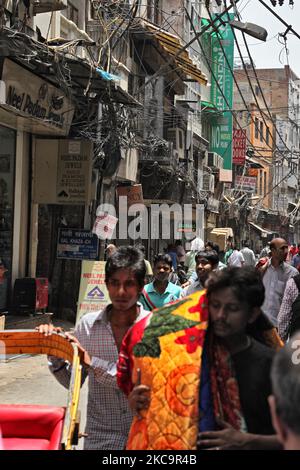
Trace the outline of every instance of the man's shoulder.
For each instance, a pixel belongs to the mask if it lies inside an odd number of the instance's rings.
[[[299,274],[299,272],[296,268],[285,262],[283,264],[284,270],[287,274],[291,276],[295,276],[295,275]]]
[[[262,360],[268,362],[272,361],[276,353],[276,350],[260,342],[253,338],[251,339],[252,343],[250,350],[252,355],[256,357],[257,359]]]
[[[90,327],[98,320],[102,319],[105,314],[106,308],[105,306],[104,308],[94,312],[89,312],[87,313],[81,318],[79,323],[78,326],[81,325],[90,326]]]
[[[179,286],[171,282],[169,282],[168,288],[167,288],[169,292],[174,293],[181,293],[183,289]]]
[[[247,364],[249,368],[257,368],[257,370],[268,370],[271,366],[274,357],[276,353],[275,349],[269,347],[253,338],[251,338],[251,343],[250,347],[245,350],[238,353],[233,356],[235,363],[240,365],[244,367],[245,364]]]
[[[155,292],[155,288],[154,287],[153,282],[146,284],[144,287],[145,292],[150,293]]]

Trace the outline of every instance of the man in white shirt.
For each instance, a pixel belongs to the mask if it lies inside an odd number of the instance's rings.
[[[263,276],[263,283],[265,287],[265,300],[262,306],[262,310],[276,327],[278,326],[278,319],[277,319],[283,298],[286,285],[288,280],[298,274],[297,269],[285,262],[288,255],[288,244],[285,239],[279,238],[275,238],[270,242],[271,258],[264,264],[260,270]]]
[[[256,262],[255,254],[254,254],[253,250],[250,249],[248,241],[244,243],[244,247],[241,251],[245,261],[245,265],[248,266],[255,266]]]
[[[238,267],[242,267],[245,263],[245,260],[242,253],[235,247],[234,246],[232,254],[228,257],[227,262],[227,266],[233,267],[232,266]]]

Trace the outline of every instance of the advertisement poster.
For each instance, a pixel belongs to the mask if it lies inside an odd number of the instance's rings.
[[[108,294],[105,283],[105,261],[88,261],[86,260],[82,262],[80,288],[78,302],[76,323],[77,325],[82,316],[89,312],[101,310],[110,303]]]

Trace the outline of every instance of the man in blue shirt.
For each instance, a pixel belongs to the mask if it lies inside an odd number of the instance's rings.
[[[182,296],[182,288],[170,282],[169,279],[172,269],[172,258],[167,254],[160,254],[154,257],[154,265],[153,269],[154,279],[152,283],[145,285],[139,300],[147,310],[153,310],[178,299]]]

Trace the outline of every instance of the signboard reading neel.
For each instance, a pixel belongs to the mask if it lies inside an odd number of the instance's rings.
[[[82,316],[89,312],[97,311],[102,309],[110,303],[109,297],[105,282],[105,261],[83,261],[82,265],[80,287],[76,322],[77,324]]]
[[[245,164],[246,154],[246,130],[242,129],[234,129],[233,132],[233,163],[237,165],[243,165]]]

